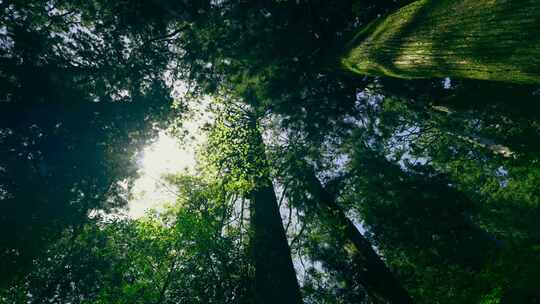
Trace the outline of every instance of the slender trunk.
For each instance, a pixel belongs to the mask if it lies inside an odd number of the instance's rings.
[[[356,263],[355,267],[361,284],[372,297],[389,301],[389,303],[402,304],[413,303],[413,301],[397,279],[375,251],[369,242],[356,227],[352,221],[348,218],[343,210],[336,202],[334,196],[327,191],[322,185],[316,176],[311,172],[306,176],[310,190],[319,204],[317,207],[322,217],[334,227],[338,227],[339,231],[338,237],[341,237],[353,244],[356,250],[354,259]]]
[[[474,146],[480,147],[491,151],[495,154],[507,158],[511,158],[515,156],[514,152],[508,147],[500,144],[498,144],[493,141],[489,139],[474,135],[466,136],[453,132],[440,130],[450,136],[457,138],[463,141],[471,144]]]
[[[277,199],[269,176],[265,174],[257,183],[258,187],[250,193],[251,213],[250,213],[253,236],[252,248],[254,257],[255,271],[255,304],[298,304],[302,303],[299,287],[291,258],[291,254],[279,210]],[[264,148],[260,134],[258,134],[256,151],[257,155],[264,155]]]
[[[452,137],[454,137],[471,144],[475,146],[490,150],[495,154],[499,155],[503,157],[508,158],[515,157],[515,153],[508,147],[504,145],[497,143],[490,139],[475,135],[463,135],[453,131],[447,131],[441,129],[440,132],[444,133]],[[440,106],[432,106],[432,110],[443,113],[449,115],[453,113],[448,107]]]
[[[349,45],[347,53],[341,60],[345,69],[360,74],[379,75],[410,79],[416,78],[451,77],[511,82],[515,83],[540,84],[540,1],[534,0],[513,1],[509,0],[419,0],[398,10],[389,16],[377,19],[360,31]]]

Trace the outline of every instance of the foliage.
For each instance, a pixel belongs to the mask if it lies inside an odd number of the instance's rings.
[[[501,38],[498,47],[512,46],[513,56],[499,50],[486,51],[490,33],[515,34],[516,26],[537,22],[537,4],[505,1],[493,5],[488,26],[503,14],[509,23],[485,31],[481,22],[463,24],[452,14],[437,17],[445,7],[462,13],[467,6],[484,7],[488,1],[418,1],[395,12],[410,1],[349,0],[345,1],[126,1],[1,1],[0,5],[0,230],[12,232],[0,237],[1,301],[8,303],[300,303],[299,289],[304,303],[396,303],[396,289],[419,303],[537,303],[540,297],[534,284],[538,281],[540,150],[538,87],[450,78],[414,80],[361,76],[343,71],[339,61],[344,46],[359,27],[365,30],[351,43],[353,62],[362,71],[406,78],[445,76],[531,82],[538,62],[518,55],[537,49],[534,39],[528,44],[516,40],[536,32],[519,32],[511,40]],[[179,196],[164,212],[154,212],[139,220],[119,218],[117,212],[130,200],[130,191],[137,174],[137,154],[163,128],[180,120],[191,103],[207,103],[212,122],[204,127],[208,141],[200,147],[198,166],[194,175],[170,175],[167,179]],[[451,54],[450,62],[435,62],[428,72],[404,55],[406,68],[380,65],[410,49],[423,52],[417,41],[434,44],[430,54]],[[475,71],[454,70],[465,61],[452,50],[480,45],[471,55]],[[447,42],[462,39],[470,31],[480,34],[468,45]],[[481,16],[482,11],[468,9],[464,17]],[[377,49],[364,58],[366,46]],[[432,29],[433,17],[444,21]],[[517,73],[500,72],[501,65]]]
[[[153,214],[138,220],[119,219],[112,222],[97,225],[89,224],[76,231],[66,232],[58,241],[47,248],[46,253],[34,262],[32,271],[15,285],[3,291],[0,297],[3,301],[11,303],[41,303],[46,302],[65,303],[69,302],[82,303],[247,303],[245,253],[239,247],[240,237],[239,230],[230,225],[231,210],[220,199],[220,185],[187,176],[178,176],[174,178],[181,194],[177,206],[161,215]]]
[[[168,124],[172,100],[163,73],[168,64],[170,54],[166,45],[158,41],[148,41],[149,37],[161,35],[166,31],[165,25],[156,23],[155,19],[141,24],[115,17],[117,13],[127,14],[129,8],[98,1],[82,3],[78,1],[4,1],[0,6],[2,34],[1,60],[2,64],[0,99],[0,141],[2,145],[0,164],[1,213],[0,228],[5,231],[14,231],[1,240],[0,251],[3,283],[24,272],[45,244],[54,240],[66,228],[75,229],[84,224],[90,212],[97,209],[109,210],[122,206],[128,198],[127,191],[137,170],[135,162],[136,152],[156,135],[156,127]]]

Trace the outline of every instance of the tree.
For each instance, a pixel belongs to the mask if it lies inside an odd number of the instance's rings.
[[[171,109],[172,97],[163,75],[170,58],[167,46],[162,40],[147,41],[148,37],[161,36],[168,29],[156,19],[146,18],[138,24],[130,23],[128,19],[117,18],[116,12],[124,16],[134,12],[128,7],[121,7],[98,1],[83,3],[76,1],[3,1],[0,8],[2,20],[0,113],[0,171],[1,229],[14,232],[3,238],[0,244],[1,268],[5,269],[0,276],[1,285],[22,274],[48,242],[53,242],[66,228],[76,230],[87,221],[91,210],[109,210],[125,205],[129,186],[137,171],[134,159],[138,150],[156,134],[156,127],[167,125],[174,113]]]
[[[269,173],[269,168],[261,135],[258,128],[259,124],[257,115],[248,107],[228,102],[219,113],[214,126],[209,135],[207,146],[207,154],[209,161],[217,167],[218,172],[231,189],[238,191],[250,201],[250,221],[252,229],[251,244],[255,274],[254,283],[255,297],[256,303],[301,303],[301,296],[287,241],[282,223],[278,204]]]
[[[239,92],[253,89],[260,96],[259,100],[264,104],[264,98],[270,97],[275,102],[288,96],[291,86],[309,86],[310,81],[321,75],[334,74],[334,66],[339,60],[336,55],[345,43],[349,32],[356,26],[366,23],[377,15],[388,11],[407,1],[394,1],[350,0],[333,3],[317,0],[311,1],[263,1],[249,2],[233,0],[212,3],[205,12],[205,17],[194,20],[186,29],[173,25],[183,33],[171,41],[179,48],[177,62],[186,73],[182,74],[199,90],[214,92],[222,86]],[[333,65],[329,72],[328,64]],[[344,74],[342,70],[335,74]]]
[[[349,218],[337,201],[337,197],[343,184],[344,177],[339,176],[326,182],[326,186],[321,183],[313,167],[308,163],[313,156],[306,151],[311,143],[307,140],[298,140],[298,131],[287,130],[286,143],[271,148],[272,152],[271,160],[281,181],[286,187],[284,194],[293,206],[305,212],[302,222],[309,221],[325,227],[331,233],[331,237],[351,256],[353,272],[349,288],[353,289],[355,285],[360,286],[367,292],[372,300],[393,303],[412,303],[412,300],[380,256],[373,248],[369,241]],[[314,222],[313,217],[319,219]]]
[[[540,22],[539,3],[533,0],[519,2],[499,1],[475,1],[463,0],[457,1],[447,0],[443,1],[421,0],[412,3],[383,18],[376,19],[369,25],[361,29],[350,43],[350,48],[341,60],[345,68],[355,73],[396,77],[408,79],[419,78],[450,77],[500,81],[527,84],[540,84],[539,71],[540,63],[537,59],[540,48],[538,29]]]
[[[0,301],[8,303],[41,303],[45,302],[66,303],[154,303],[158,304],[177,303],[251,303],[246,270],[247,257],[239,242],[241,237],[240,231],[231,224],[236,219],[227,196],[219,182],[199,177],[179,175],[169,178],[179,193],[178,201],[162,214],[150,213],[138,220],[116,219],[111,222],[87,223],[76,233],[66,230],[60,239],[49,245],[44,253],[35,259],[31,271],[19,281],[0,291]]]
[[[413,303],[413,301],[379,256],[375,251],[370,243],[362,234],[350,219],[346,215],[341,207],[337,204],[333,195],[323,187],[312,171],[307,171],[306,179],[309,186],[310,191],[314,196],[319,205],[317,207],[325,218],[329,225],[337,228],[335,233],[344,235],[339,237],[343,237],[353,244],[355,248],[356,274],[361,283],[374,298],[379,298],[386,299],[391,303]]]
[[[398,166],[389,163],[380,155],[378,159],[370,156],[364,150],[350,162],[351,170],[356,170],[350,182],[350,186],[354,191],[348,190],[345,199],[358,211],[377,247],[385,257],[388,263],[396,269],[415,299],[421,303],[425,301],[430,302],[422,289],[413,287],[429,283],[428,277],[434,273],[421,269],[429,268],[450,279],[447,283],[439,282],[430,289],[440,301],[453,302],[458,295],[447,294],[443,292],[458,282],[453,282],[454,276],[459,277],[464,281],[474,281],[470,273],[480,273],[497,253],[497,242],[467,220],[467,214],[474,214],[473,204],[463,194],[449,186],[445,178],[417,165],[416,172],[407,171],[403,172]],[[459,297],[468,298],[481,295],[485,290],[480,292],[461,287]]]
[[[386,212],[381,209],[374,214],[361,212],[364,220],[371,216],[380,217],[382,226],[386,220],[395,223],[414,222],[413,217],[423,218],[419,226],[428,223],[428,227],[423,228],[424,232],[433,228],[426,219],[438,221],[435,226],[451,225],[445,231],[459,230],[452,233],[454,240],[445,239],[442,243],[465,242],[459,248],[473,248],[472,255],[447,263],[445,267],[436,267],[429,271],[423,268],[415,276],[422,279],[413,284],[417,286],[431,286],[419,289],[410,289],[413,294],[424,293],[426,298],[437,298],[452,303],[457,295],[450,295],[446,292],[452,289],[459,290],[459,295],[467,299],[489,297],[491,293],[500,299],[534,299],[538,297],[528,283],[506,271],[514,267],[534,268],[535,259],[530,256],[534,251],[530,244],[535,238],[537,209],[535,204],[539,196],[529,187],[537,178],[535,145],[526,148],[511,144],[517,153],[511,158],[502,157],[481,146],[474,144],[443,130],[454,130],[487,136],[506,142],[508,133],[519,134],[524,131],[536,134],[535,128],[515,117],[500,116],[490,108],[481,111],[471,104],[466,111],[435,111],[428,106],[422,106],[423,101],[407,98],[384,97],[376,88],[369,86],[359,96],[358,107],[360,111],[357,137],[352,137],[349,147],[356,150],[354,159],[366,159],[350,166],[361,168],[352,178],[359,178],[365,181],[381,179],[375,184],[365,187],[366,193],[358,198],[366,200],[367,196],[381,191],[387,195],[398,194],[399,200],[407,201],[409,188],[417,189],[404,212],[410,216],[407,220],[393,218],[403,211],[390,203]],[[419,247],[407,254],[400,253],[394,242],[385,255],[390,263],[398,262],[400,271],[409,272],[407,263],[423,265],[429,260],[421,248],[423,241],[408,239],[409,243]],[[438,202],[435,209],[417,206],[425,197],[429,197]],[[373,202],[365,205],[367,209],[383,207],[385,199],[377,195]],[[456,281],[433,283],[435,277],[446,277]],[[417,212],[431,210],[429,216],[408,214],[413,210]],[[374,151],[379,151],[379,160],[367,157]],[[384,168],[391,168],[389,161],[400,164],[386,173]],[[372,228],[373,238],[385,234]],[[484,257],[476,256],[473,251],[491,253]],[[355,184],[351,193],[361,193],[359,185]],[[465,208],[460,212],[443,209],[454,208]],[[409,236],[401,236],[393,240],[406,240]],[[437,235],[437,241],[431,240],[423,244],[436,243],[440,240]],[[495,121],[503,127],[497,127],[490,121]],[[528,143],[514,137],[515,142]],[[393,178],[401,175],[401,170],[407,177]],[[470,244],[469,238],[475,240],[476,244]],[[411,232],[410,228],[397,229]],[[446,284],[451,284],[447,287],[435,288]],[[526,116],[522,120],[532,119]]]

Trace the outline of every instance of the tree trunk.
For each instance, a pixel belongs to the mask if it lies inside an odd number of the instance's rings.
[[[253,231],[253,249],[255,268],[255,304],[298,304],[302,303],[299,287],[291,258],[291,254],[280,214],[276,196],[269,176],[266,174],[257,181],[257,187],[250,193],[251,209],[251,223]],[[260,134],[258,132],[257,145],[255,155],[264,157],[264,148]]]
[[[361,74],[389,76],[410,79],[418,78],[451,77],[501,81],[526,84],[540,84],[540,0],[419,0],[400,9],[387,17],[377,19],[360,31],[347,47],[347,54],[341,59],[344,68],[355,73]]]
[[[327,191],[322,185],[316,176],[311,171],[306,177],[311,193],[319,203],[318,208],[323,219],[340,231],[338,237],[341,237],[353,244],[356,250],[354,259],[356,263],[356,271],[359,275],[360,284],[365,288],[369,295],[377,299],[387,300],[389,303],[402,304],[413,303],[413,301],[386,265],[377,254],[369,242],[356,227],[352,221],[348,219],[345,213],[336,202],[334,196]]]

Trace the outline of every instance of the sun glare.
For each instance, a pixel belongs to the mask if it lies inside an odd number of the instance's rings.
[[[191,138],[190,140],[182,142],[163,131],[160,132],[156,141],[142,151],[139,163],[140,168],[139,171],[140,176],[135,182],[132,192],[133,198],[129,203],[128,216],[132,218],[138,218],[144,215],[148,210],[153,209],[159,210],[167,203],[174,202],[177,195],[172,187],[165,181],[164,176],[168,174],[172,174],[182,172],[193,172],[194,168],[196,164],[195,151],[196,146],[202,142],[205,137],[200,130],[200,126],[209,120],[208,115],[203,112],[184,123],[184,130],[187,131]]]
[[[194,148],[192,145],[183,145],[175,138],[169,135],[164,132],[160,132],[158,139],[154,143],[143,150],[141,159],[139,172],[140,176],[135,182],[133,190],[133,198],[129,203],[129,207],[128,216],[132,218],[138,218],[144,215],[148,210],[153,209],[159,210],[164,204],[175,201],[176,195],[164,179],[164,175],[177,173],[185,170],[190,171],[194,166],[196,162]]]
[[[141,161],[141,170],[143,174],[159,176],[165,173],[172,173],[193,167],[195,163],[195,158],[192,146],[181,146],[177,139],[168,135],[164,132],[160,132],[157,141],[143,151],[143,155]]]

